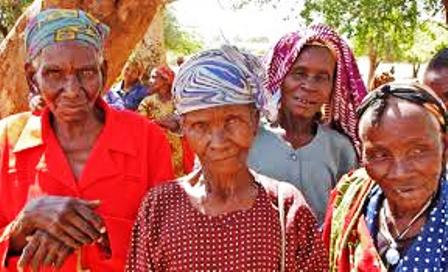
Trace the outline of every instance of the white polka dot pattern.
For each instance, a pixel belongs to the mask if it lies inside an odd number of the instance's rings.
[[[213,217],[202,214],[193,207],[182,186],[175,182],[170,182],[154,189],[146,196],[143,202],[134,228],[126,271],[278,271],[280,260],[280,229],[277,210],[261,185],[259,186],[258,195],[254,205],[250,209]],[[292,224],[288,224],[287,236],[286,271],[326,271],[327,263],[327,256],[316,225],[316,221],[307,206],[301,206],[296,211]]]

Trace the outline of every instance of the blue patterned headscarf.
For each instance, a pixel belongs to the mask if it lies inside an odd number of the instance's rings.
[[[50,45],[60,42],[75,41],[92,46],[100,52],[103,48],[103,44],[109,33],[109,28],[91,15],[81,10],[59,9],[48,9],[41,12],[28,23],[25,32],[25,42],[28,59],[33,59],[39,54],[42,49]]]
[[[226,45],[218,49],[204,51],[194,56],[183,64],[177,75],[173,84],[173,95],[178,113],[182,114],[193,111],[213,107],[227,105],[232,105],[255,104],[255,106],[266,114],[269,114],[269,97],[270,93],[264,88],[265,73],[262,65],[258,58],[250,54],[242,52],[235,47]]]

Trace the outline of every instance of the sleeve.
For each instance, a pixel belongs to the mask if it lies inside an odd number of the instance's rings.
[[[330,250],[330,246],[331,240],[330,242],[331,228],[333,216],[333,213],[335,202],[336,197],[338,196],[338,192],[337,189],[333,189],[331,193],[326,211],[326,214],[323,226],[323,231],[322,235],[325,246],[328,253]]]
[[[0,229],[0,271],[11,271],[7,269],[9,268],[8,267],[15,271],[15,269],[14,268],[18,260],[18,256],[15,256],[9,255],[10,245],[10,236],[14,227],[14,222],[6,223],[6,225],[3,225],[5,221],[4,222],[4,218],[1,219],[2,228],[1,226]]]
[[[161,128],[157,125],[151,122],[149,123],[152,135],[149,145],[151,146],[148,160],[149,165],[150,187],[155,186],[169,180],[173,180],[174,176],[173,165],[171,157],[171,149],[168,141],[166,137]]]
[[[328,256],[322,240],[320,231],[318,229],[316,220],[309,208],[305,206],[303,206],[298,209],[296,216],[297,236],[299,242],[299,246],[296,252],[296,267],[293,271],[310,271],[317,272],[328,271]]]
[[[155,208],[157,205],[153,203],[155,199],[154,195],[154,191],[150,191],[144,198],[139,209],[137,217],[132,230],[130,247],[129,248],[125,270],[127,272],[141,272],[154,271],[154,267],[153,263],[151,250],[154,250],[154,243],[156,232],[158,229],[156,225],[155,215],[156,211]]]
[[[9,159],[8,144],[6,122],[0,122],[0,271],[4,271],[10,261],[11,258],[8,257],[8,253],[10,245],[10,236],[13,226],[13,222],[9,222],[6,218],[6,210],[8,206],[7,199],[9,199],[7,190],[8,175],[7,174],[7,167]]]
[[[104,94],[103,96],[103,100],[106,101],[107,105],[108,103],[109,105],[114,103],[112,92],[111,90],[107,90]]]

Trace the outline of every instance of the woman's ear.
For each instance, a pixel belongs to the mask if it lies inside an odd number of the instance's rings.
[[[257,135],[260,119],[260,114],[259,110],[258,110],[254,107],[252,108],[251,109],[251,118],[253,130],[253,133],[256,137],[256,133]]]
[[[32,93],[37,94],[40,92],[38,86],[37,82],[36,82],[34,77],[36,73],[36,70],[34,66],[31,61],[29,63],[28,60],[25,64],[24,68],[25,70],[25,74],[29,90]]]
[[[184,121],[185,117],[182,115],[181,114],[178,118],[179,130],[180,134],[183,136],[185,135],[184,131],[185,127],[184,126]]]
[[[103,60],[101,64],[101,71],[103,83],[103,85],[104,87],[107,81],[108,69],[108,62],[105,60]]]
[[[444,133],[443,136],[443,142],[444,148],[443,146],[444,161],[447,162],[448,162],[448,133]]]

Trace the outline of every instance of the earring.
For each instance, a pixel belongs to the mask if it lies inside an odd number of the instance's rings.
[[[31,88],[30,92],[33,94],[39,94],[39,90],[35,84],[31,84]]]

